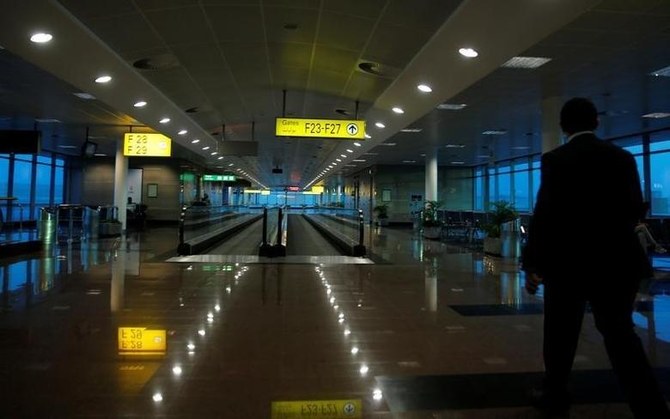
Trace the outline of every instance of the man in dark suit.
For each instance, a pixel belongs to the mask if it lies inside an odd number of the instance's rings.
[[[602,335],[611,363],[636,419],[670,418],[669,412],[632,321],[633,304],[640,280],[650,275],[651,267],[635,234],[635,226],[643,210],[643,199],[635,160],[629,152],[599,139],[592,133],[598,126],[597,110],[592,102],[584,98],[574,98],[564,104],[560,117],[561,129],[569,136],[567,143],[542,155],[541,182],[521,265],[526,274],[526,290],[534,295],[540,283],[544,284],[544,340],[543,349],[545,376],[542,388],[534,391],[533,400],[535,407],[555,411],[567,410],[570,404],[568,381],[574,358],[587,301],[591,307],[597,329]],[[581,234],[582,230],[590,233],[586,240]]]

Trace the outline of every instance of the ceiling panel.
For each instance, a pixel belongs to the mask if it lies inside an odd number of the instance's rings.
[[[295,7],[280,7],[268,5],[268,3],[264,1],[263,16],[265,24],[263,29],[268,42],[291,43],[301,43],[311,46],[315,40],[317,25],[319,21],[319,10],[312,8],[307,9]],[[295,29],[289,29],[285,27],[287,25],[295,25]]]
[[[317,42],[329,48],[336,48],[353,51],[359,54],[368,41],[374,27],[375,20],[361,18],[348,14],[329,12],[322,12]]]
[[[211,6],[205,5],[204,10],[213,32],[219,42],[265,42],[265,37],[263,31],[263,19],[260,6],[253,4],[249,5],[245,4],[240,4],[220,6]]]
[[[215,39],[210,28],[209,22],[199,6],[191,6],[185,7],[158,10],[145,12],[145,16],[148,21],[159,34],[163,41],[168,45],[186,45],[201,44],[204,42],[214,42]]]

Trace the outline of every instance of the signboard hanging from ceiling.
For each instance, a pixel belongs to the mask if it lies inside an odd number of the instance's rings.
[[[289,118],[276,118],[276,136],[301,137],[342,139],[361,140],[365,140],[365,121],[361,120],[339,120],[317,119]]]
[[[161,134],[155,133],[124,133],[124,156],[159,157],[171,157],[171,139]]]
[[[207,182],[212,182],[216,181],[225,182],[235,182],[236,180],[236,176],[234,175],[228,175],[210,174],[206,174],[202,176],[202,181]]]

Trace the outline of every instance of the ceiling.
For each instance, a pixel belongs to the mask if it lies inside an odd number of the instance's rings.
[[[542,99],[589,96],[602,112],[600,134],[609,137],[670,126],[669,120],[640,117],[651,112],[670,112],[670,77],[654,77],[651,72],[670,65],[670,3],[666,0],[505,0],[197,0],[24,0],[5,7],[0,22],[0,129],[42,129],[44,149],[73,155],[88,136],[104,154],[112,155],[123,131],[155,130],[172,137],[181,156],[213,170],[234,170],[262,186],[306,186],[328,176],[353,173],[373,164],[424,165],[424,154],[438,148],[439,164],[468,166],[541,152]],[[357,148],[352,141],[287,138],[274,136],[275,117],[284,116],[365,120],[370,137]],[[534,70],[500,67],[514,56],[548,57],[551,61]],[[47,44],[33,44],[28,38],[37,31],[50,32],[54,38]],[[472,47],[479,52],[478,58],[466,58],[457,53],[460,47]],[[437,110],[440,103],[468,105],[460,110]],[[94,83],[101,73],[114,77],[109,84]],[[428,83],[434,91],[422,94],[415,86]],[[257,144],[258,155],[246,155],[249,143]],[[149,103],[144,109],[132,106],[139,99]],[[390,111],[396,105],[406,110],[401,116]],[[73,93],[89,93],[95,99],[82,99]],[[500,135],[483,135],[483,131],[500,130]],[[381,130],[373,125],[379,120],[387,126]],[[272,168],[283,168],[283,174],[272,174]],[[421,132],[399,132],[408,127]],[[167,125],[157,122],[169,116]]]

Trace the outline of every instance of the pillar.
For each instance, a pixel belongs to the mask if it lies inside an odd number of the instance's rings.
[[[115,162],[114,198],[114,204],[118,209],[118,219],[122,225],[121,229],[125,232],[126,228],[127,189],[128,159],[123,154],[123,140],[121,139],[117,141],[117,148]]]
[[[425,197],[424,201],[438,201],[438,158],[437,154],[438,154],[437,148],[432,147],[426,152],[425,169]]]

